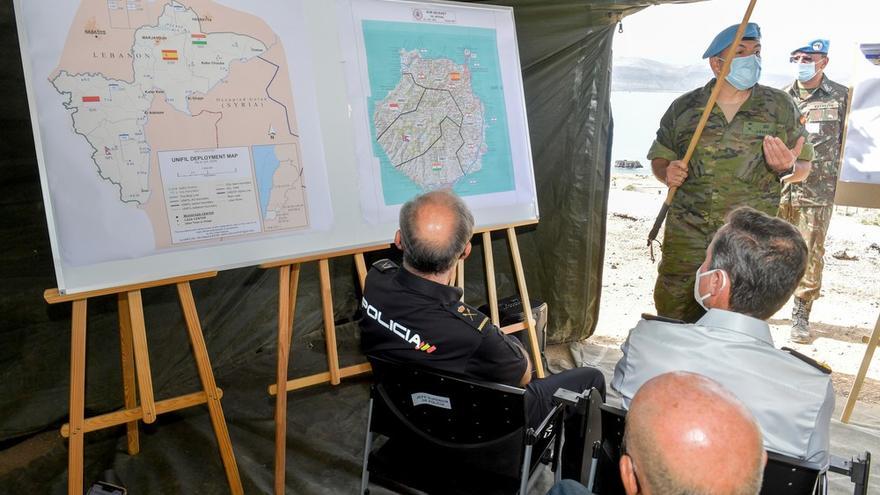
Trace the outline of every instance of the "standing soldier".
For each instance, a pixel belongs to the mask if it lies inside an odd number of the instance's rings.
[[[786,92],[757,84],[761,70],[760,27],[754,23],[748,23],[742,40],[735,48],[735,56],[728,75],[717,83],[723,85],[689,164],[681,162],[716,80],[676,99],[663,116],[654,142],[648,154],[655,177],[668,186],[679,188],[667,216],[662,253],[654,295],[656,308],[659,315],[694,323],[703,313],[702,302],[693,298],[696,273],[704,258],[706,249],[727,213],[738,206],[747,205],[771,215],[777,214],[782,179],[801,182],[809,173],[813,153],[812,146],[805,142],[806,133],[797,108]],[[733,43],[738,25],[732,25],[718,34],[704,53],[716,78],[720,76],[727,48]]]
[[[794,100],[802,113],[801,119],[804,123],[815,152],[812,174],[805,181],[795,184],[786,184],[783,188],[780,204],[779,215],[799,228],[809,248],[809,258],[807,270],[796,291],[792,316],[791,339],[796,342],[805,343],[810,341],[809,316],[812,304],[820,295],[825,238],[833,210],[833,202],[838,175],[848,92],[847,88],[827,78],[823,73],[828,64],[829,40],[817,39],[792,52],[790,62],[798,64],[797,80],[784,89]]]

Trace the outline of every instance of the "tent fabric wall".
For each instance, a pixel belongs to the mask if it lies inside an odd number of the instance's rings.
[[[655,1],[624,2],[531,0],[504,2],[515,7],[536,176],[542,216],[538,227],[521,229],[520,241],[531,295],[550,302],[550,340],[555,342],[581,340],[594,330],[599,306],[611,135],[609,96],[613,28],[619,14],[632,12]],[[0,39],[7,48],[0,53],[0,80],[5,96],[0,102],[0,162],[0,304],[0,450],[35,432],[56,429],[67,417],[71,305],[48,306],[42,299],[42,291],[55,285],[54,274],[19,53],[12,2],[4,2],[0,10]],[[194,283],[194,290],[213,366],[220,382],[262,355],[275,352],[278,274],[252,267],[224,272],[215,278]],[[174,289],[168,286],[143,292],[156,397],[195,391],[199,383]],[[122,405],[116,303],[110,296],[89,301],[86,415],[104,413]],[[308,263],[302,274],[291,358],[291,376],[323,370],[324,350],[316,266]],[[331,262],[334,303],[343,365],[359,361],[356,331],[357,291],[352,260],[342,259]],[[468,268],[466,298],[476,306],[485,301],[479,248]],[[495,248],[500,294],[514,293],[505,240],[498,238]],[[267,371],[266,384],[273,380]]]

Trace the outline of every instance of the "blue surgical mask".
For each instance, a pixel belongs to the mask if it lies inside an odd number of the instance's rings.
[[[807,82],[815,76],[816,72],[815,62],[808,63],[797,63],[798,71],[798,80],[802,82]]]
[[[761,74],[761,60],[759,56],[754,55],[736,58],[732,61],[729,73],[725,79],[738,90],[746,90],[757,84]]]

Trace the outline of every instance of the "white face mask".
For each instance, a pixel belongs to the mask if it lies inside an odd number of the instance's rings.
[[[727,283],[727,275],[725,271],[721,269],[714,269],[700,274],[700,267],[697,268],[694,289],[694,298],[699,305],[705,310],[709,311],[709,308],[705,305],[704,300],[712,296],[714,294],[710,293],[703,295],[700,294],[700,280],[702,277],[710,275],[714,272],[721,272],[723,279],[722,285],[719,290],[723,289]]]

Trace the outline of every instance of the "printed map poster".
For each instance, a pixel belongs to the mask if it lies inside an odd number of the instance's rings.
[[[349,83],[349,97],[354,120],[362,212],[367,222],[378,224],[395,221],[400,206],[415,195],[432,190],[450,189],[463,197],[474,210],[479,224],[490,225],[537,218],[537,206],[513,16],[511,8],[479,6],[449,2],[426,3],[389,0],[344,0],[339,3],[340,35]]]
[[[16,1],[15,9],[59,289],[70,292],[159,279],[175,275],[247,265],[292,253],[298,236],[331,228],[332,218],[309,49],[299,0],[232,1],[192,0],[81,0],[61,2]]]
[[[859,46],[860,57],[856,59],[853,82],[852,97],[846,129],[844,156],[835,198],[835,204],[852,206],[880,208],[880,43],[864,43]]]

